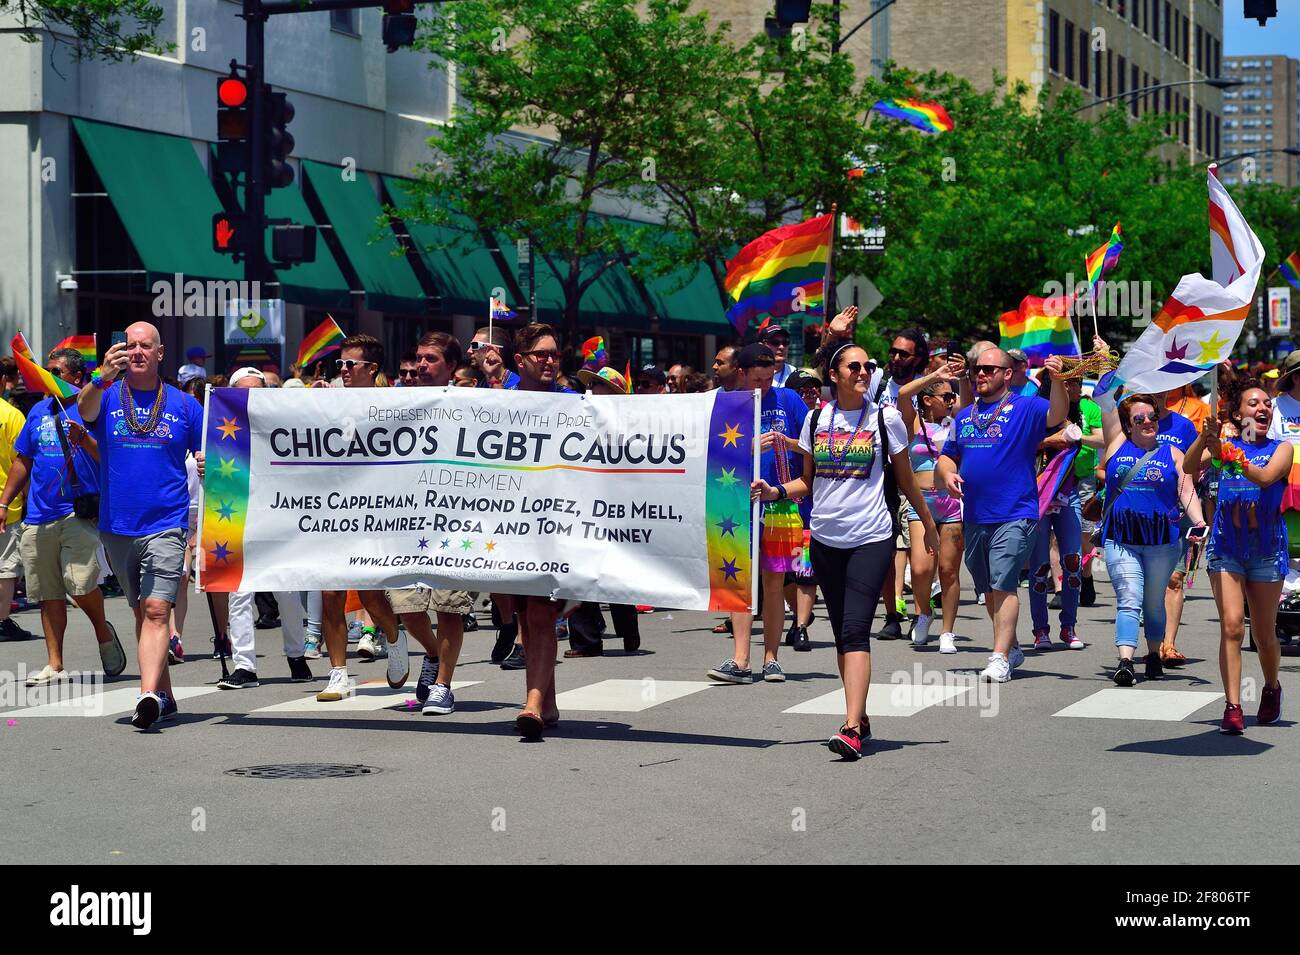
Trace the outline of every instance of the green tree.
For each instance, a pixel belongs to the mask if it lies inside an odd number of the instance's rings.
[[[38,42],[44,30],[54,43],[69,42],[77,60],[96,58],[118,61],[145,53],[162,53],[174,48],[174,44],[158,42],[157,31],[164,15],[163,6],[150,0],[0,0],[0,12],[15,15],[19,23],[19,34],[25,42]],[[62,30],[72,30],[73,37],[68,38]]]

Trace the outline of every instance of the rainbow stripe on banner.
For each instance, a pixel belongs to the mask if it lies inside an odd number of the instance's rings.
[[[248,508],[251,442],[248,415],[248,389],[223,388],[211,390],[208,400],[208,419],[206,441],[204,496],[201,537],[203,544],[202,580],[205,588],[220,591],[240,589],[244,560],[244,537]]]
[[[751,505],[749,489],[752,473],[754,406],[751,392],[719,392],[716,396],[710,421],[705,502],[706,537],[710,586],[710,611],[743,612],[751,607]]]
[[[1278,270],[1285,280],[1293,287],[1300,291],[1300,252],[1293,252],[1279,265]]]
[[[743,335],[751,322],[765,315],[780,318],[798,311],[810,315],[822,315],[824,311],[824,279],[833,237],[834,216],[827,214],[805,221],[771,230],[747,244],[728,264],[724,287],[735,304],[728,309],[727,316],[739,334]]]
[[[1001,340],[1000,346],[1003,350],[1018,349],[1024,351],[1032,366],[1039,367],[1050,355],[1080,356],[1080,347],[1070,318],[1073,302],[1073,296],[1046,299],[1026,295],[1017,311],[1008,311],[1000,316],[999,323]]]
[[[923,102],[913,98],[899,99],[878,100],[871,109],[886,116],[902,120],[927,133],[950,132],[956,127],[944,107],[936,102]]]
[[[77,351],[82,355],[87,372],[97,367],[97,353],[96,338],[93,333],[88,335],[72,335],[67,337],[54,346],[51,351],[63,348],[70,348]]]

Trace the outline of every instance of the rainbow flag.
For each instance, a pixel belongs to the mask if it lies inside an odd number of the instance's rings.
[[[1293,287],[1300,291],[1300,252],[1294,252],[1279,265],[1278,270],[1287,282]]]
[[[503,321],[515,318],[517,315],[517,311],[511,308],[502,301],[494,297],[490,297],[489,302],[489,310],[491,321]]]
[[[59,342],[51,351],[63,348],[70,348],[79,352],[84,359],[86,370],[90,371],[97,367],[97,355],[96,338],[93,333],[88,335],[71,335]]]
[[[1004,351],[1015,348],[1024,351],[1033,367],[1041,366],[1050,355],[1080,356],[1080,346],[1070,318],[1074,297],[1044,299],[1027,295],[1020,304],[1018,311],[1009,311],[1000,316],[999,322],[1001,339],[1000,346]]]
[[[1124,247],[1121,240],[1121,228],[1120,223],[1116,223],[1108,242],[1085,257],[1085,263],[1090,295],[1095,298],[1097,288],[1104,274],[1112,269],[1117,263]]]
[[[922,102],[913,98],[883,100],[877,101],[872,109],[887,116],[905,121],[927,133],[936,133],[952,131],[955,127],[944,107],[936,102]]]
[[[728,263],[724,286],[734,303],[728,310],[727,317],[742,336],[752,320],[764,315],[780,318],[800,310],[806,314],[821,315],[824,311],[824,280],[833,238],[834,216],[827,214],[806,221],[771,230],[749,243]]]
[[[339,346],[346,336],[332,316],[328,316],[325,320],[306,336],[300,346],[296,363],[298,367],[304,369],[314,362]]]
[[[28,390],[49,394],[59,399],[73,398],[79,393],[79,388],[50,373],[36,360],[22,333],[18,333],[11,341],[11,346],[18,369]]]

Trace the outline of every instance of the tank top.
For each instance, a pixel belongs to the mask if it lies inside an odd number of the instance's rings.
[[[1276,555],[1278,573],[1285,573],[1288,565],[1288,537],[1281,511],[1282,499],[1288,483],[1284,478],[1263,489],[1238,473],[1220,470],[1217,501],[1212,532],[1212,550],[1215,555],[1229,556],[1244,562]],[[1267,465],[1281,440],[1269,440],[1262,444],[1248,444],[1237,438],[1228,438],[1225,442],[1243,451],[1251,464],[1261,468]]]
[[[909,455],[913,472],[918,473],[935,470],[938,455],[942,453],[942,448],[948,436],[952,419],[948,419],[939,424],[921,420],[922,429],[912,439],[909,445]]]
[[[1106,464],[1106,499],[1113,502],[1105,527],[1103,539],[1123,544],[1142,546],[1169,544],[1177,541],[1179,514],[1178,486],[1179,476],[1169,444],[1160,444],[1155,454],[1144,464],[1142,473],[1134,477],[1120,494],[1118,489],[1125,476],[1147,452],[1126,440]]]

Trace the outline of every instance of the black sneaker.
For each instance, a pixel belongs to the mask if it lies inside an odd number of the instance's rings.
[[[287,657],[290,671],[291,681],[295,683],[311,682],[315,679],[305,657]]]
[[[1146,680],[1159,680],[1163,679],[1163,665],[1158,652],[1153,652],[1146,655],[1144,659],[1145,663],[1145,673],[1144,675]]]
[[[234,673],[218,682],[217,686],[222,689],[236,690],[247,688],[254,688],[260,686],[256,673],[239,667]]]
[[[894,640],[903,639],[904,636],[901,625],[903,618],[898,616],[887,615],[885,624],[876,636],[881,640]]]
[[[1048,610],[1061,610],[1061,597],[1059,592],[1055,592],[1048,603]]]
[[[479,627],[475,613],[467,613],[463,615],[463,632],[470,632],[477,631]]]
[[[1113,676],[1113,680],[1116,685],[1122,687],[1130,687],[1135,683],[1136,677],[1132,659],[1121,659]]]
[[[799,626],[797,620],[792,622],[785,637],[785,645],[793,647],[798,639]]]
[[[812,649],[808,636],[806,626],[799,626],[795,641],[793,642],[792,647],[795,652],[810,652]]]
[[[495,664],[501,664],[512,652],[517,634],[517,625],[513,623],[499,627],[496,641],[491,656],[491,661]]]
[[[255,622],[255,629],[275,629],[281,627],[281,621],[279,616],[267,614],[262,614]]]
[[[158,694],[148,692],[142,694],[137,700],[131,721],[132,725],[141,730],[146,730],[158,720],[162,710],[163,702]]]
[[[0,621],[0,640],[12,641],[29,640],[36,639],[36,635],[26,630],[20,626],[11,618],[7,618],[3,621]]]
[[[230,658],[233,656],[233,649],[230,641],[228,635],[222,635],[212,637],[213,647],[211,659]]]
[[[1079,605],[1083,607],[1093,607],[1096,603],[1096,591],[1094,582],[1091,577],[1083,577],[1080,594],[1080,600]]]
[[[506,670],[522,670],[526,668],[526,663],[524,650],[522,645],[512,644],[512,648],[508,656],[506,656],[500,665],[501,669]]]

